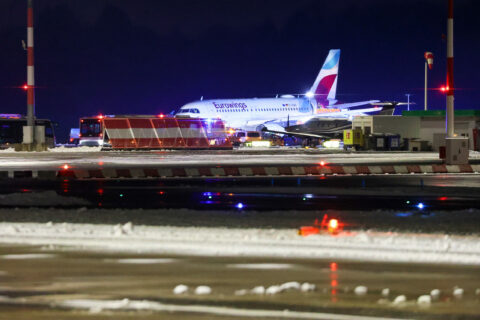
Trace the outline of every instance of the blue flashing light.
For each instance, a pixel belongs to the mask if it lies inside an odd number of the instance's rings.
[[[305,194],[304,197],[310,199],[314,197],[313,194]]]
[[[415,206],[420,210],[424,209],[425,205],[423,203],[419,203]]]
[[[212,193],[210,192],[205,192],[204,191],[203,196],[212,196]]]
[[[237,203],[235,207],[238,209],[243,209],[244,207],[243,203],[239,202],[241,203]]]

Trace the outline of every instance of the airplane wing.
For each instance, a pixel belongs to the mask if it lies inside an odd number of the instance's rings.
[[[380,103],[380,100],[367,100],[369,101],[364,101],[348,103],[336,104],[329,106],[330,107],[339,109],[343,109],[360,106],[369,104],[374,105],[380,105],[376,103]]]
[[[264,127],[261,131],[275,134],[279,134],[291,136],[306,137],[323,139],[326,138],[330,138],[328,137],[329,136],[316,134],[305,132],[284,131],[280,131],[268,129],[268,127]]]

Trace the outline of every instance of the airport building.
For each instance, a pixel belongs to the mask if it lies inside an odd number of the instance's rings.
[[[402,112],[402,116],[385,116],[381,115],[371,116],[361,116],[353,118],[352,129],[361,129],[365,135],[374,134],[396,134],[400,135],[402,139],[408,139],[411,145],[415,145],[417,150],[429,150],[438,151],[440,147],[445,145],[446,130],[445,129],[445,110],[416,110]],[[455,110],[455,133],[459,136],[469,137],[469,149],[479,151],[480,147],[480,110]]]

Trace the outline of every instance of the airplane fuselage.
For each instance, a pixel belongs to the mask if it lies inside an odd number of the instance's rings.
[[[233,128],[254,129],[262,123],[270,121],[284,121],[291,118],[292,120],[304,117],[310,117],[315,114],[339,111],[338,109],[327,109],[318,104],[315,99],[303,98],[267,98],[255,99],[229,99],[207,100],[196,101],[182,106],[177,115],[202,118],[219,118],[225,121],[228,126]]]

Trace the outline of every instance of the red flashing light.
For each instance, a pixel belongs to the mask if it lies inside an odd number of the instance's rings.
[[[61,167],[65,170],[68,170],[70,167],[69,168],[68,164],[65,164]]]
[[[333,271],[337,271],[337,263],[333,262],[331,263],[330,264],[330,270]]]
[[[21,87],[25,90],[28,90],[28,85],[26,84]]]
[[[100,119],[103,119],[105,117],[102,115],[98,115],[99,120]]]
[[[448,199],[448,197],[442,196],[443,197],[439,197],[438,200],[443,201],[449,200]]]
[[[164,118],[165,117],[164,114],[159,114],[158,117],[160,118]]]
[[[320,165],[323,166],[325,166],[326,162],[325,164],[325,161],[320,161]]]
[[[449,91],[449,87],[447,86],[441,86],[440,89],[440,91],[445,93],[445,92]]]

